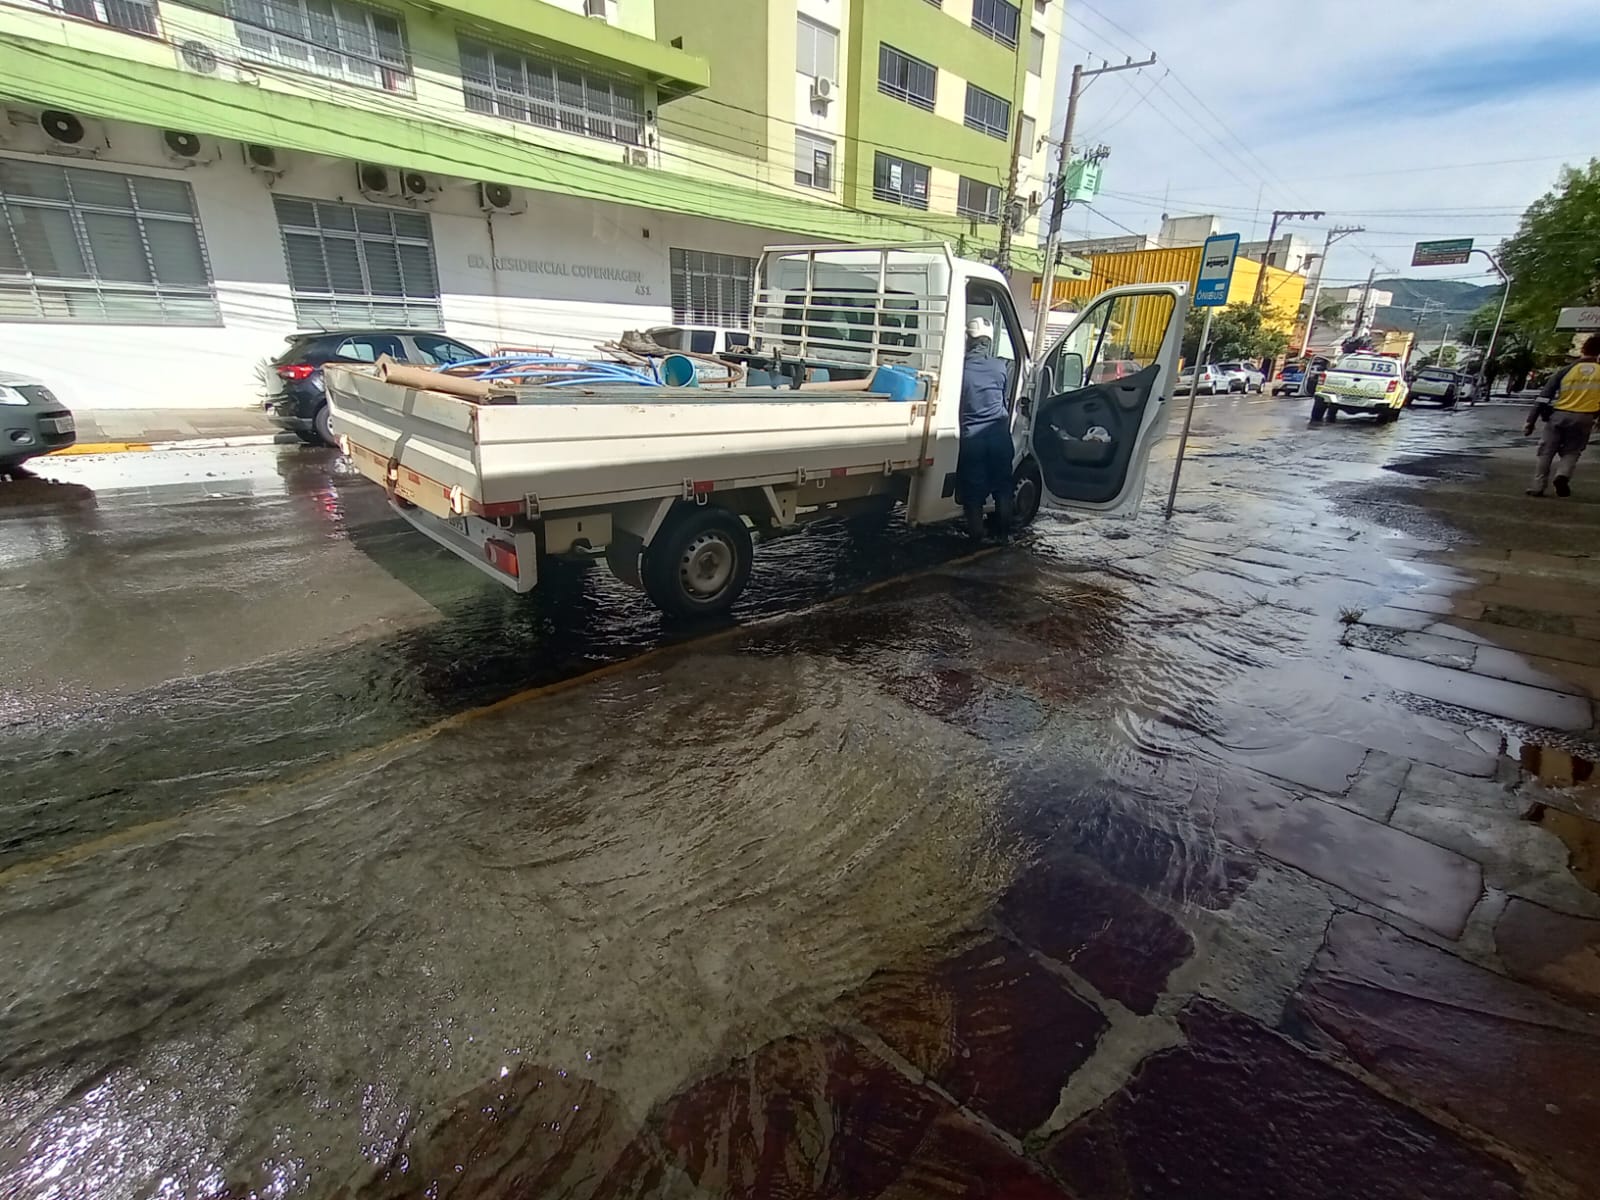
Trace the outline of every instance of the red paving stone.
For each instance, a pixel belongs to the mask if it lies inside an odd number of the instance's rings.
[[[1261,838],[1261,851],[1323,881],[1451,938],[1459,936],[1482,891],[1482,869],[1475,861],[1400,830],[1315,798],[1304,798],[1285,810]]]
[[[1600,920],[1564,914],[1521,899],[1511,899],[1495,927],[1496,948],[1508,972],[1515,978],[1542,985],[1584,1004],[1600,1000]]]
[[[1101,1013],[1010,941],[991,939],[926,971],[879,972],[849,1004],[859,1020],[964,1105],[1020,1138],[1043,1123],[1056,1108],[1063,1085],[1091,1054],[1107,1023]]]
[[[1149,904],[1135,891],[1104,879],[1075,856],[1058,853],[1026,871],[1001,901],[998,913],[1020,939],[1047,956],[1068,966],[1102,993],[1140,1014],[1150,1013],[1163,992],[1169,975],[1192,956],[1193,939],[1171,916]]]
[[[587,1194],[587,1183],[612,1163],[628,1144],[633,1129],[612,1093],[596,1084],[547,1067],[524,1065],[460,1098],[443,1120],[428,1130],[414,1134],[370,1182],[353,1191],[341,1191],[337,1196],[373,1200],[404,1200],[425,1195],[432,1200],[518,1200],[531,1196]]]
[[[840,1034],[776,1041],[668,1101],[651,1121],[652,1131],[633,1146],[595,1194],[608,1199],[660,1195],[664,1179],[676,1171],[688,1175],[697,1197],[745,1200],[916,1200],[936,1196],[960,1200],[1072,1200],[1055,1183],[935,1092],[918,1085]]]
[[[1307,1023],[1307,1035],[1338,1048],[1407,1097],[1450,1113],[1454,1118],[1544,1162],[1577,1184],[1592,1184],[1600,1170],[1600,1019],[1569,1007],[1535,989],[1506,979],[1359,914],[1337,916],[1293,1003],[1292,1014]]]
[[[1504,1200],[1525,1194],[1517,1171],[1429,1120],[1307,1054],[1264,1026],[1210,1001],[1195,1000],[1179,1016],[1188,1044],[1152,1054],[1121,1092],[1072,1125],[1045,1149],[1043,1158],[1081,1200]]]

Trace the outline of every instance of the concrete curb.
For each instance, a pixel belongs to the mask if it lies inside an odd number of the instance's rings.
[[[84,442],[53,452],[45,457],[92,456],[159,451],[216,449],[276,444],[278,434],[261,434],[214,438],[200,438],[158,442]]]

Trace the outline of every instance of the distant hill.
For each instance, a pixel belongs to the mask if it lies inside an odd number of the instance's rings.
[[[1375,290],[1393,292],[1395,305],[1377,309],[1376,323],[1379,327],[1416,331],[1422,340],[1441,335],[1447,322],[1453,329],[1459,328],[1464,319],[1484,305],[1499,300],[1500,290],[1497,286],[1481,286],[1460,281],[1396,278],[1374,281]],[[1427,320],[1418,327],[1423,307],[1429,308]]]

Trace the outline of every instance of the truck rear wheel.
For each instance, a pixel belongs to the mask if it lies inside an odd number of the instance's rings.
[[[714,505],[677,505],[652,543],[642,552],[641,575],[645,592],[657,607],[672,617],[698,617],[718,615],[732,607],[748,582],[753,560],[753,543],[748,529],[738,515]]]
[[[1311,422],[1317,422],[1322,420],[1327,413],[1327,405],[1320,399],[1313,402],[1310,418]]]

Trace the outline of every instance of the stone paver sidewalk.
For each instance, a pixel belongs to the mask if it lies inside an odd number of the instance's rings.
[[[75,410],[80,453],[88,451],[90,447],[252,437],[277,440],[282,431],[269,422],[259,407],[217,409],[149,409]],[[292,441],[294,436],[288,433],[283,440]]]

